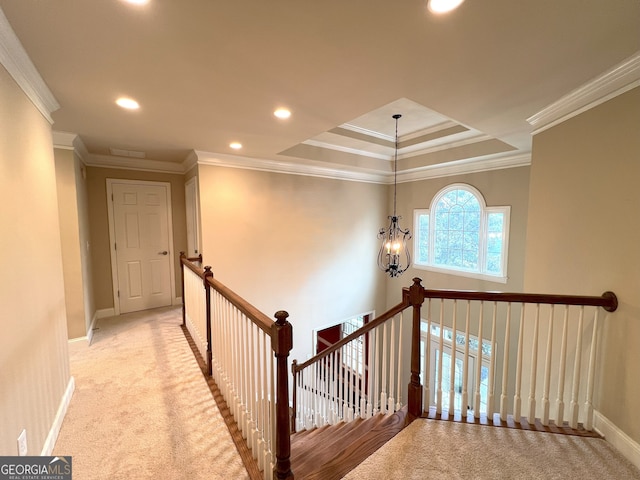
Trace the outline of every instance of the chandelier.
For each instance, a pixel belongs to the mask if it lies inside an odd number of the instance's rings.
[[[378,237],[381,241],[381,245],[378,257],[378,264],[379,268],[388,273],[390,277],[397,277],[407,270],[411,262],[410,252],[407,248],[407,241],[412,237],[409,229],[403,230],[399,224],[400,217],[396,214],[397,169],[398,139],[398,119],[402,117],[399,113],[392,116],[395,120],[395,136],[394,175],[393,215],[388,217],[390,222],[388,227],[379,229]]]

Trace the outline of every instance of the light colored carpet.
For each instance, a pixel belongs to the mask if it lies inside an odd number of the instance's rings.
[[[582,479],[614,480],[640,479],[640,471],[604,440],[545,433],[424,419],[415,421],[346,476],[344,480],[437,479],[542,479]]]
[[[54,455],[71,455],[73,459],[73,476],[74,480],[165,479],[245,479],[249,478],[205,380],[180,326],[181,309],[172,308],[130,314],[99,320],[92,344],[73,343],[70,349],[72,374],[75,378],[76,388],[54,449]]]

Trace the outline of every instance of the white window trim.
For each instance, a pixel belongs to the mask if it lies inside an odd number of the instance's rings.
[[[455,183],[440,190],[434,197],[428,209],[414,209],[413,265],[417,269],[472,278],[506,284],[508,280],[507,274],[510,221],[511,206],[487,207],[483,196],[479,190],[469,184]],[[451,191],[458,189],[464,189],[474,194],[479,201],[482,212],[482,221],[480,225],[480,239],[481,245],[478,261],[484,270],[486,267],[487,245],[485,229],[488,224],[488,214],[493,213],[503,213],[504,229],[504,235],[503,239],[504,251],[502,256],[501,269],[504,275],[496,275],[453,267],[443,266],[437,266],[430,263],[420,263],[418,250],[419,230],[419,224],[418,220],[421,215],[429,215],[429,223],[428,258],[430,262],[434,254],[434,232],[431,212],[442,197]]]

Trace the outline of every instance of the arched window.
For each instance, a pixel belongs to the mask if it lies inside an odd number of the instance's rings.
[[[414,267],[487,279],[506,283],[508,240],[508,233],[510,206],[487,207],[482,194],[472,186],[465,184],[452,184],[439,191],[433,199],[429,209],[417,209],[414,213]]]

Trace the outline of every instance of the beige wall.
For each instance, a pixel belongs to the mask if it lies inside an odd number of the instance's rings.
[[[106,188],[106,178],[164,182],[170,182],[171,188],[175,274],[175,296],[181,296],[181,281],[179,265],[179,252],[186,250],[187,245],[186,236],[186,221],[184,187],[184,175],[93,167],[87,167],[87,179],[90,231],[91,242],[92,246],[91,255],[94,275],[93,280],[95,300],[95,305],[98,310],[103,309],[114,308],[112,284]]]
[[[55,169],[50,125],[10,77],[4,68],[0,66],[0,198],[0,289],[2,302],[0,306],[2,330],[0,341],[0,455],[17,455],[17,436],[26,428],[29,455],[40,455],[70,379],[67,346],[67,335],[60,234],[58,219]]]
[[[481,192],[488,206],[511,206],[510,222],[507,283],[500,283],[454,275],[450,275],[417,268],[410,268],[398,279],[390,280],[393,284],[400,283],[404,286],[410,285],[412,277],[420,277],[425,288],[444,289],[522,291],[524,271],[524,259],[526,239],[529,181],[529,167],[520,167],[470,174],[451,176],[401,184],[398,185],[398,214],[402,216],[401,224],[403,228],[409,227],[414,234],[413,211],[418,208],[429,208],[433,198],[441,189],[454,183],[463,183],[471,185]],[[399,288],[390,288],[388,301],[390,305],[398,302],[400,298]],[[412,249],[414,239],[410,242]]]
[[[90,254],[90,246],[87,186],[86,185],[86,168],[77,155],[71,149],[55,148],[54,153],[56,168],[56,182],[58,199],[62,249],[63,268],[65,283],[65,301],[67,313],[67,328],[70,339],[87,336],[95,313],[93,290],[92,268]]]
[[[78,217],[78,226],[80,250],[79,248],[81,263],[82,283],[84,303],[84,311],[85,335],[89,333],[96,310],[93,290],[93,268],[91,256],[92,243],[91,245],[88,203],[87,177],[86,167],[82,162],[78,155],[74,153],[74,163]]]
[[[85,306],[80,245],[78,210],[75,168],[75,156],[73,150],[54,149],[56,172],[56,180],[58,204],[64,278],[65,301],[67,316],[67,327],[69,338],[75,338],[85,336],[87,332],[87,326],[85,320]]]
[[[294,350],[291,357],[304,361],[312,351],[312,329],[341,322],[349,317],[375,309],[379,314],[384,311],[384,275],[376,268],[377,242],[376,234],[383,221],[383,208],[386,202],[386,186],[372,184],[200,165],[199,174],[204,262],[213,267],[214,276],[271,317],[278,310],[288,310],[294,330]]]
[[[557,292],[596,295],[610,289],[617,294],[620,304],[618,311],[606,317],[601,335],[595,408],[635,441],[640,443],[640,376],[638,369],[640,357],[640,190],[638,183],[640,176],[640,87],[630,91],[561,124],[534,136],[525,278],[524,284],[526,291]]]

